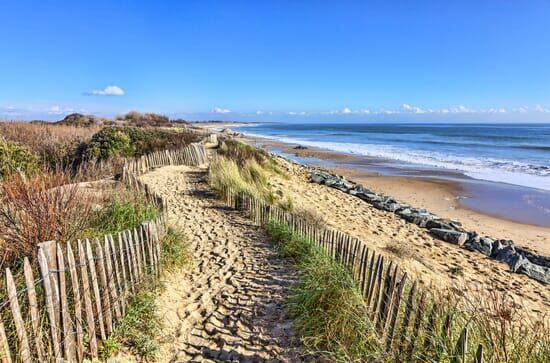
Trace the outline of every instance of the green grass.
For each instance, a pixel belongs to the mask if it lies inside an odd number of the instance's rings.
[[[155,301],[156,291],[153,282],[151,287],[145,288],[139,292],[131,299],[129,308],[124,317],[116,326],[113,332],[103,344],[101,354],[103,358],[107,358],[117,353],[122,346],[129,348],[131,352],[147,360],[152,358],[158,347],[156,342],[156,338],[160,331],[161,324],[160,319]]]
[[[125,195],[116,197],[100,209],[96,211],[91,226],[84,234],[88,237],[117,233],[123,230],[137,227],[142,222],[146,220],[153,220],[159,217],[160,211],[155,206],[150,204],[145,200],[141,198],[137,199]]]
[[[162,241],[162,266],[164,271],[169,272],[184,267],[191,257],[187,242],[185,236],[180,230],[169,227]]]
[[[367,314],[367,309],[357,285],[350,274],[341,266],[318,248],[308,239],[293,232],[289,226],[271,221],[267,227],[267,231],[279,249],[282,256],[291,259],[301,274],[298,285],[294,290],[289,303],[290,311],[296,321],[296,325],[300,333],[302,342],[308,350],[325,356],[332,361],[384,361],[383,345],[378,340],[372,324]]]

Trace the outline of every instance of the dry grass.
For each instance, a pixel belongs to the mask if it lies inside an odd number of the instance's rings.
[[[39,159],[44,169],[54,170],[57,169],[63,169],[71,165],[74,158],[81,144],[89,140],[101,128],[96,126],[92,127],[80,127],[41,123],[17,122],[0,122],[0,137],[7,141],[11,141],[23,145],[35,154]]]
[[[0,233],[2,258],[0,266],[4,266],[23,256],[33,256],[35,252],[37,243],[50,240],[66,241],[74,238],[83,230],[88,223],[92,212],[92,206],[86,194],[80,192],[78,184],[69,184],[69,178],[60,172],[50,174],[40,174],[28,180],[21,176],[15,175],[3,181],[0,185]]]

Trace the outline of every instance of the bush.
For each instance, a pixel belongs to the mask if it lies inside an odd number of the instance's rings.
[[[144,128],[130,127],[112,126],[104,128],[93,136],[88,144],[83,146],[81,153],[82,160],[104,160],[115,156],[126,157],[130,157],[139,156],[159,150],[172,149],[178,149],[198,140],[196,135],[178,130],[168,130],[156,128]]]
[[[9,264],[18,257],[33,256],[36,250],[36,244],[47,240],[66,241],[79,237],[82,230],[88,226],[91,216],[91,206],[86,197],[76,184],[67,185],[68,179],[64,174],[58,173],[54,174],[40,174],[27,180],[17,174],[0,183],[0,239],[4,240],[2,247],[3,258],[2,265]]]
[[[49,170],[58,170],[72,167],[78,154],[78,151],[82,144],[87,142],[99,129],[99,127],[79,127],[48,123],[10,122],[0,123],[0,135],[7,141],[14,142],[25,147],[37,157],[42,168]]]
[[[15,173],[17,173],[30,176],[39,170],[38,158],[24,147],[12,142],[7,142],[0,140],[0,180]]]
[[[120,115],[116,117],[117,124],[122,124],[130,126],[151,126],[155,127],[164,126],[170,127],[171,125],[170,120],[166,116],[158,114],[152,113],[143,113],[135,111],[130,111],[124,115]]]
[[[100,126],[107,125],[112,123],[112,121],[92,115],[85,115],[77,113],[67,115],[63,120],[57,122],[57,124],[62,125],[78,127],[83,127]]]

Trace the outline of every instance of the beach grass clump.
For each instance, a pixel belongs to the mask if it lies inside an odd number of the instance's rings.
[[[96,205],[96,209],[91,217],[90,227],[83,233],[87,236],[96,236],[117,233],[126,229],[132,229],[139,226],[141,222],[148,220],[154,220],[158,218],[160,214],[159,208],[151,204],[144,198],[140,196],[135,196],[123,190],[117,190],[117,192],[108,196],[102,205]]]
[[[181,268],[187,264],[191,257],[187,240],[185,236],[181,230],[172,227],[168,227],[166,233],[162,241],[162,261],[164,272],[173,271]]]
[[[241,167],[251,160],[253,160],[265,170],[284,176],[284,174],[278,166],[273,156],[264,150],[245,143],[234,140],[225,140],[223,144],[219,147],[218,153],[236,162]]]
[[[146,360],[152,358],[158,347],[156,339],[160,332],[161,326],[161,319],[158,313],[158,308],[155,301],[156,296],[154,287],[146,287],[135,294],[130,300],[129,307],[121,321],[116,326],[113,332],[102,345],[101,355],[104,360],[116,354],[123,347],[127,348],[133,353]]]
[[[227,187],[236,192],[244,192],[258,199],[263,200],[271,204],[280,198],[275,193],[270,190],[268,183],[268,172],[259,164],[253,159],[249,159],[240,167],[236,161],[222,156],[214,159],[210,165],[209,182],[212,187],[221,194]]]
[[[323,355],[331,361],[384,361],[383,347],[376,334],[372,323],[369,318],[368,311],[357,285],[348,271],[314,245],[310,240],[296,233],[287,225],[271,221],[267,226],[267,231],[284,256],[291,259],[300,272],[298,285],[294,289],[289,302],[289,307],[301,336],[301,340],[307,350]]]

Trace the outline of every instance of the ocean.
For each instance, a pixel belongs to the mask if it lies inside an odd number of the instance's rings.
[[[263,123],[240,127],[235,129],[243,133],[271,138],[281,141],[346,153],[361,155],[401,163],[409,167],[421,166],[461,172],[470,177],[476,179],[505,183],[550,191],[550,124],[401,124],[301,123]]]
[[[280,122],[251,124],[231,129],[248,135],[262,137],[284,142],[356,155],[370,160],[368,168],[382,174],[456,179],[456,175],[464,176],[457,180],[464,182],[465,198],[461,203],[468,207],[515,220],[541,225],[550,226],[550,124],[384,124],[362,123],[287,123]]]

